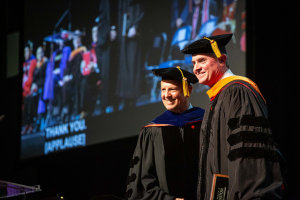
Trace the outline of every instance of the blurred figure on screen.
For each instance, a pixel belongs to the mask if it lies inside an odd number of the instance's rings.
[[[118,77],[116,89],[116,95],[120,98],[121,102],[119,107],[120,111],[124,105],[126,107],[131,106],[129,107],[135,106],[137,97],[140,95],[141,73],[141,46],[140,48],[141,41],[139,41],[140,37],[140,32],[139,28],[142,20],[144,16],[143,6],[141,0],[119,0],[118,27],[120,34],[118,34],[118,41],[120,45],[120,60],[118,72]]]
[[[195,39],[200,30],[201,26],[207,22],[209,20],[215,18],[218,14],[218,7],[216,1],[212,0],[193,0],[192,9],[192,11],[190,15],[190,24],[192,27],[192,39]]]
[[[176,29],[188,24],[189,6],[189,0],[172,0],[172,5],[171,22],[171,27],[173,31],[172,32],[174,33]]]
[[[33,45],[31,41],[29,41],[25,44],[24,51],[24,58],[25,60],[23,64],[23,69],[22,86],[23,90],[22,94],[23,98],[23,122],[25,126],[24,127],[21,133],[22,135],[28,133],[26,132],[30,133],[33,129],[32,125],[33,123],[33,116],[35,112],[34,110],[35,110],[31,105],[29,96],[31,95],[31,89],[33,78],[33,74],[37,63],[34,55],[32,55]]]
[[[101,82],[99,72],[100,72],[98,63],[97,54],[99,54],[97,47],[98,35],[98,28],[99,27],[95,26],[92,29],[92,40],[93,40],[92,44],[88,47],[88,51],[83,54],[83,59],[81,62],[81,72],[83,76],[81,86],[80,104],[81,112],[81,118],[85,117],[86,116],[92,112],[95,107],[97,98],[97,95],[100,88]],[[98,55],[98,57],[100,56],[102,55]]]
[[[218,23],[216,30],[211,34],[213,35],[217,35],[234,33],[233,34],[232,40],[235,45],[236,41],[235,37],[236,23],[235,15],[236,15],[237,0],[223,0],[222,14],[221,18],[220,23]]]
[[[127,191],[125,195],[125,199],[129,199],[168,200],[197,200],[197,187],[200,129],[204,112],[204,110],[198,107],[193,107],[190,102],[189,98],[193,88],[192,84],[197,83],[197,79],[195,75],[187,71],[172,67],[172,68],[159,69],[153,70],[153,75],[162,77],[161,86],[161,98],[166,110],[163,114],[152,120],[150,124],[142,128],[134,154],[130,163],[130,168],[129,175],[127,179]],[[187,79],[183,82],[183,75]]]
[[[78,30],[76,30],[73,34],[72,39],[73,37],[73,43],[74,49],[71,53],[69,57],[67,65],[64,71],[63,81],[62,86],[63,84],[63,104],[64,106],[62,112],[63,120],[67,121],[75,119],[75,116],[80,113],[79,112],[80,90],[80,88],[82,80],[81,65],[81,61],[83,60],[83,55],[85,51],[86,53],[86,47],[82,45],[81,38],[82,40],[82,34],[83,33]]]
[[[23,97],[28,95],[29,93],[30,95],[31,83],[32,85],[33,72],[36,66],[36,60],[34,55],[32,55],[33,45],[31,41],[29,41],[25,44],[24,51],[24,56],[25,60],[23,64],[23,76],[22,81],[23,93]]]
[[[225,29],[226,31],[234,33],[235,31],[235,25],[236,27],[235,20],[235,13],[237,4],[237,0],[224,0],[223,19],[222,19],[225,24]]]
[[[102,114],[106,112],[106,108],[108,105],[109,90],[110,84],[111,59],[115,59],[110,57],[111,49],[111,44],[116,38],[116,29],[111,27],[110,4],[110,0],[100,0],[99,7],[98,9],[99,13],[98,17],[96,18],[97,26],[93,28],[93,44],[92,44],[96,54],[98,66],[100,70],[101,87],[100,96],[100,113]]]
[[[35,132],[40,130],[40,126],[39,128],[41,118],[45,113],[46,109],[46,105],[42,98],[43,96],[44,87],[45,79],[46,68],[48,60],[48,58],[44,56],[44,50],[42,46],[41,46],[37,48],[36,54],[37,64],[33,74],[33,80],[31,88],[31,93],[30,98],[32,99],[31,104],[32,102],[32,107],[36,109],[36,113],[34,113],[34,117],[36,118],[35,124],[34,131]]]
[[[58,47],[53,53],[50,58],[46,69],[46,75],[44,88],[43,99],[49,103],[48,105],[48,109],[49,111],[48,115],[55,115],[55,113],[52,113],[52,106],[57,106],[59,111],[57,114],[61,112],[62,106],[62,90],[64,70],[66,68],[69,57],[71,53],[71,49],[69,46],[65,46],[65,42],[68,38],[64,36],[63,32],[62,32],[59,37],[54,40]]]

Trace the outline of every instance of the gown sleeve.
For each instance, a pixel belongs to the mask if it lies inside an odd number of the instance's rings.
[[[99,10],[100,15],[98,16],[100,20],[99,19],[98,28],[98,39],[97,44],[100,46],[106,45],[109,40],[109,35],[111,27],[110,26],[111,21],[110,18],[110,4],[109,0],[103,0],[105,1],[100,1]]]
[[[140,133],[135,151],[132,158],[130,162],[130,166],[129,175],[127,178],[127,191],[125,194],[125,199],[134,200],[140,199],[143,200],[171,200],[176,198],[168,194],[161,189],[159,185],[154,158],[154,142],[153,137],[148,128],[143,128]]]
[[[227,139],[227,150],[229,182],[229,199],[239,200],[258,199],[281,199],[281,194],[282,178],[275,144],[267,117],[267,107],[265,103],[256,91],[252,88],[243,86],[239,84],[235,84],[230,87],[224,97],[224,117],[223,126]]]
[[[35,60],[37,59],[31,59],[30,64],[28,75],[28,79],[25,83],[24,87],[23,88],[23,96],[26,96],[30,94],[31,86],[33,79],[34,69],[35,71],[37,61]]]
[[[138,0],[130,0],[129,7],[129,16],[128,27],[130,27],[135,26],[138,30],[139,28],[139,26],[144,17],[144,9],[142,1]]]

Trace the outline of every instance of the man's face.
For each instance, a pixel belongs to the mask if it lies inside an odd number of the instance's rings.
[[[98,39],[98,27],[94,26],[96,27],[93,27],[92,32],[92,38],[93,42],[95,42],[96,43]]]
[[[75,49],[76,49],[81,46],[81,37],[79,36],[75,36],[73,39],[74,50]]]
[[[208,54],[194,54],[192,57],[192,62],[194,66],[193,71],[196,76],[198,79],[200,84],[209,85],[207,86],[212,87],[223,75],[226,70],[226,68],[225,64],[221,64],[217,58],[212,54],[206,53]],[[225,60],[226,60],[226,56],[224,55],[225,56]]]
[[[30,48],[29,47],[25,47],[24,50],[24,56],[25,60],[28,60],[30,58],[31,54]]]
[[[161,83],[161,96],[163,103],[167,110],[177,113],[181,113],[188,109],[189,104],[189,99],[188,97],[184,97],[184,95],[182,87],[182,83],[174,80],[162,80]]]
[[[41,61],[44,55],[44,53],[42,47],[40,47],[37,49],[36,56],[37,60],[40,61]]]

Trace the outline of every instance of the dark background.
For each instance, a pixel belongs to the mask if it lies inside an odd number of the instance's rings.
[[[21,76],[6,79],[5,59],[6,35],[19,30],[22,37],[24,33],[24,2],[15,0],[1,1],[0,20],[1,25],[0,82],[1,93],[0,100],[0,115],[6,116],[0,125],[0,179],[27,185],[40,185],[43,191],[39,193],[28,195],[27,199],[44,199],[51,196],[62,195],[66,199],[89,199],[94,196],[105,194],[113,194],[122,198],[125,192],[129,161],[136,145],[137,136],[130,138],[60,153],[39,158],[19,161],[19,154],[21,114],[21,100],[20,95],[22,90],[21,85]],[[298,68],[299,40],[297,28],[299,21],[297,6],[291,1],[272,1],[246,0],[247,22],[247,76],[256,82],[268,103],[269,111],[269,118],[275,139],[288,164],[288,172],[286,176],[288,187],[284,190],[286,194],[285,199],[300,199],[300,170],[299,157],[300,149],[298,123],[299,125],[298,81],[299,77]],[[23,51],[20,49],[20,58],[23,58]],[[24,43],[21,36],[20,44]],[[19,60],[21,67],[22,59]]]

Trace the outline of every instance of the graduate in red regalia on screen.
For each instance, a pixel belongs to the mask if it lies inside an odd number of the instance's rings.
[[[29,41],[25,44],[24,51],[24,56],[25,60],[23,64],[23,69],[22,86],[23,90],[22,94],[23,98],[23,122],[25,126],[24,127],[21,133],[22,134],[24,134],[28,132],[28,130],[32,129],[31,126],[32,123],[30,119],[31,119],[30,115],[32,114],[32,110],[30,110],[29,101],[27,97],[31,95],[31,87],[33,79],[33,74],[37,63],[36,59],[34,55],[32,55],[33,45],[31,41]]]
[[[82,118],[86,117],[88,115],[92,114],[96,104],[97,96],[100,90],[100,88],[102,81],[100,80],[100,76],[99,72],[100,72],[98,65],[97,53],[99,53],[97,48],[98,34],[98,28],[99,27],[95,26],[92,29],[92,38],[93,42],[92,43],[88,48],[89,50],[83,53],[83,59],[81,62],[81,72],[83,77],[82,77],[80,97],[80,107],[81,111],[80,116]],[[100,104],[102,103],[100,100]]]

